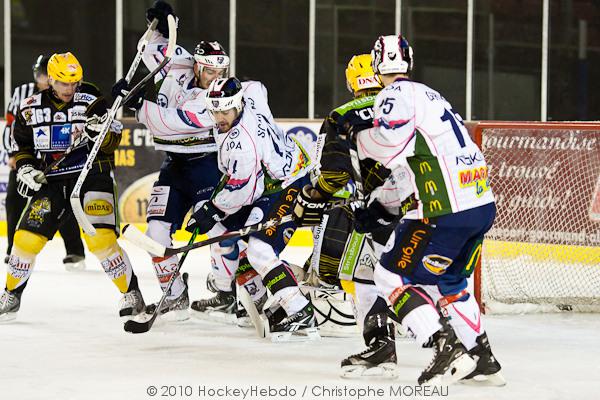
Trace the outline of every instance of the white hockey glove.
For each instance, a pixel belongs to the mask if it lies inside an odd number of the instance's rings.
[[[20,167],[17,172],[17,190],[19,194],[23,197],[30,197],[37,191],[41,188],[42,184],[46,184],[47,182],[43,172],[39,170],[34,168],[32,164],[27,164]]]
[[[89,141],[95,142],[96,139],[101,132],[103,124],[108,116],[108,112],[102,116],[94,115],[87,118],[86,121],[84,131],[84,137],[85,135]],[[113,119],[110,125],[109,130],[118,134],[120,134],[122,130],[123,126],[121,122]]]

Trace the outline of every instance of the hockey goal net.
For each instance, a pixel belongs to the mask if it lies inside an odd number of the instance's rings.
[[[475,291],[483,309],[490,312],[600,311],[600,124],[590,123],[510,123],[490,122],[469,125],[471,133],[483,151],[489,167],[490,184],[496,197],[498,210],[496,220],[484,243],[480,266],[475,275]]]

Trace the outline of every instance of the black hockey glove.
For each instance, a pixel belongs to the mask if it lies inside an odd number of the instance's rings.
[[[225,213],[217,208],[211,201],[207,201],[204,205],[194,212],[190,218],[185,229],[189,232],[193,232],[197,228],[200,234],[204,234],[211,230],[217,223],[222,221],[226,217]]]
[[[172,15],[175,16],[172,6],[168,3],[161,0],[157,0],[152,7],[146,10],[146,18],[149,24],[153,19],[158,19],[156,30],[164,36],[162,37],[168,38],[169,31],[167,19],[168,15]]]
[[[354,210],[354,228],[359,233],[370,233],[377,229],[388,226],[395,221],[397,217],[386,210],[379,202],[375,200],[366,208],[361,208]]]
[[[138,92],[133,95],[128,101],[122,104],[125,107],[127,107],[135,111],[139,110],[142,106],[146,91],[145,87],[141,87]],[[126,97],[129,93],[129,86],[124,78],[122,78],[113,85],[111,89],[111,94],[114,99],[119,96]]]
[[[293,210],[293,219],[296,224],[300,226],[314,226],[319,225],[323,217],[328,201],[328,200],[321,197],[311,185],[305,185],[298,195]]]

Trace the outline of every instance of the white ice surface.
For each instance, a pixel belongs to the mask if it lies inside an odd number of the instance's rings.
[[[344,388],[381,388],[385,394],[361,398],[390,399],[390,387],[409,386],[403,398],[417,398],[409,396],[420,372],[429,362],[432,350],[419,349],[412,341],[399,340],[397,346],[401,376],[397,381],[348,381],[338,377],[339,363],[345,356],[363,349],[362,338],[325,338],[318,343],[274,344],[257,338],[253,330],[193,319],[179,324],[157,323],[149,333],[136,335],[125,333],[116,312],[120,294],[100,269],[99,263],[90,255],[87,260],[88,270],[77,273],[66,272],[61,262],[64,251],[61,239],[56,239],[48,244],[39,257],[35,270],[23,296],[21,310],[16,321],[0,325],[0,400],[50,399],[93,399],[210,398],[199,394],[199,387],[210,389],[248,389],[252,387],[296,390],[296,397],[248,395],[244,399],[303,398],[321,399],[358,398],[357,392],[346,392],[355,396],[342,396]],[[600,399],[600,317],[596,314],[519,315],[491,316],[484,319],[496,355],[502,364],[508,385],[502,388],[449,386],[446,399]],[[123,241],[140,279],[140,285],[147,302],[156,301],[161,294],[147,255]],[[191,253],[183,269],[190,273],[191,300],[207,296],[204,280],[209,267],[208,252],[199,250]],[[163,385],[190,386],[192,395],[161,396]],[[306,252],[296,248],[288,259],[301,261]],[[158,394],[152,398],[146,392],[150,384],[158,388]],[[323,394],[323,388],[337,392]],[[222,398],[243,399],[241,395]]]

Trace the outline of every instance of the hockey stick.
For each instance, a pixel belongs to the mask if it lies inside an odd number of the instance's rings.
[[[74,215],[85,233],[92,236],[96,234],[96,230],[87,218],[81,204],[80,195],[81,189],[93,165],[95,159],[109,130],[111,124],[117,113],[123,101],[123,97],[120,94],[114,101],[110,109],[92,148],[75,184],[72,192],[70,196],[70,201]],[[153,76],[161,70],[169,61],[175,49],[176,39],[176,23],[173,15],[168,15],[169,37],[168,47],[166,51],[165,57],[159,66],[149,74]],[[156,25],[154,20],[144,36],[135,58],[128,71],[125,80],[129,83],[133,77],[141,60],[142,54],[148,42],[152,32],[151,28]]]
[[[122,234],[124,238],[157,257],[166,257],[186,251],[192,250],[225,240],[244,236],[281,225],[292,221],[292,215],[290,214],[278,219],[271,219],[261,223],[244,227],[238,230],[232,231],[216,237],[177,248],[169,248],[155,241],[143,233],[133,225],[128,224],[123,227]],[[344,206],[356,206],[356,203],[343,201],[331,203],[329,209]]]
[[[124,331],[135,334],[140,333],[144,333],[149,331],[157,318],[160,314],[161,307],[170,291],[171,288],[180,271],[189,251],[186,251],[182,256],[165,289],[162,296],[157,305],[150,319],[146,321],[142,322],[131,320],[126,321],[124,324]],[[193,244],[199,231],[195,229],[187,245]]]

